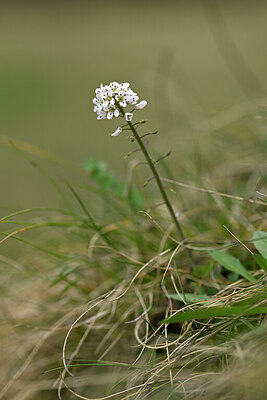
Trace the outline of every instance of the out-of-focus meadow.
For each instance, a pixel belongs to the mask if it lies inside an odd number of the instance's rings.
[[[0,24],[1,28],[0,100],[1,134],[37,146],[57,156],[79,165],[90,156],[106,160],[114,171],[121,177],[125,176],[126,164],[122,157],[131,147],[124,138],[112,138],[108,135],[116,128],[117,122],[96,121],[91,102],[95,89],[101,82],[105,83],[113,80],[128,81],[141,97],[147,99],[149,104],[143,116],[148,118],[151,129],[159,129],[160,134],[153,144],[154,148],[174,151],[170,161],[181,179],[188,168],[192,174],[193,159],[200,153],[204,163],[212,164],[213,168],[225,167],[224,160],[237,161],[242,157],[243,165],[250,162],[257,137],[266,133],[263,122],[255,120],[255,116],[260,113],[267,87],[266,24],[266,4],[259,2],[221,2],[219,9],[211,2],[159,1],[129,2],[8,2],[1,6]],[[1,210],[5,210],[44,205],[49,206],[61,205],[61,201],[46,180],[14,149],[2,144],[6,139],[1,138]],[[70,177],[70,173],[44,160],[38,161],[57,179]],[[227,145],[218,130],[225,132],[229,140]],[[214,156],[218,160],[214,166]]]
[[[264,324],[267,260],[266,224],[267,74],[266,23],[267,3],[263,1],[86,1],[6,2],[0,6],[0,85],[1,235],[0,239],[2,360],[0,368],[0,399],[21,400],[48,400],[56,398],[69,399],[113,395],[117,391],[131,398],[206,400],[261,400],[266,392],[264,354]],[[158,135],[149,136],[148,148],[154,160],[171,150],[171,156],[157,165],[160,175],[168,178],[164,185],[187,240],[179,243],[167,212],[163,206],[154,180],[145,182],[150,176],[147,165],[133,168],[133,162],[144,161],[140,152],[123,157],[137,147],[123,134],[116,138],[110,135],[118,125],[118,119],[96,121],[92,100],[96,86],[114,81],[131,83],[131,88],[149,102],[146,108],[136,112],[134,118],[148,119],[148,123],[140,126],[140,132],[159,130]],[[161,321],[177,310],[182,310],[184,319],[168,324]],[[63,357],[75,376],[71,378],[62,367]],[[186,246],[193,253],[193,262],[189,262],[184,250]],[[89,303],[93,308],[80,317]]]

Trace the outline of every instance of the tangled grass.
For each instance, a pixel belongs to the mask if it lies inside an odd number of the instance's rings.
[[[11,232],[2,233],[3,241],[23,241],[22,245],[18,244],[19,257],[6,256],[1,258],[1,266],[8,266],[2,286],[2,337],[3,347],[1,369],[2,390],[0,398],[13,400],[36,399],[60,398],[103,399],[146,399],[261,399],[266,387],[264,383],[264,349],[266,297],[265,260],[256,250],[261,240],[257,241],[252,233],[264,229],[263,213],[266,205],[263,196],[246,198],[165,179],[172,192],[182,197],[189,208],[179,215],[188,239],[187,245],[192,250],[197,267],[192,269],[184,252],[184,244],[177,241],[163,207],[154,202],[153,195],[145,197],[130,181],[117,191],[120,185],[101,163],[91,160],[87,169],[91,179],[88,185],[70,185],[70,194],[83,212],[73,206],[67,211],[47,209],[26,210],[12,214],[2,219],[3,226],[16,225]],[[83,201],[82,188],[96,194],[104,203],[100,222],[93,219]],[[242,264],[243,270],[237,271],[215,258],[214,249],[219,249]],[[136,212],[141,201],[146,212]],[[177,187],[185,187],[183,194],[177,192]],[[196,208],[189,205],[195,203],[196,192],[198,199]],[[230,227],[222,233],[221,225]]]

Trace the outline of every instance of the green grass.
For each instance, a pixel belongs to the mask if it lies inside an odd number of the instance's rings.
[[[211,391],[226,394],[220,383],[237,361],[234,349],[238,345],[242,354],[257,363],[260,356],[249,354],[242,341],[248,340],[249,346],[253,346],[254,335],[258,336],[257,345],[262,347],[262,333],[257,334],[266,310],[266,286],[263,266],[266,262],[266,236],[262,217],[266,207],[265,201],[241,199],[234,185],[229,193],[215,192],[195,185],[177,186],[168,172],[167,164],[158,166],[166,175],[165,181],[175,207],[179,204],[181,197],[186,207],[179,217],[196,265],[192,268],[163,205],[155,207],[160,201],[159,194],[150,186],[143,188],[145,167],[135,167],[127,182],[120,181],[103,162],[92,159],[84,165],[87,183],[73,182],[55,185],[53,177],[45,175],[59,195],[64,192],[66,209],[37,208],[18,211],[2,218],[2,246],[13,240],[22,242],[22,248],[13,243],[12,247],[20,257],[3,256],[1,263],[12,267],[6,275],[7,283],[2,284],[2,295],[5,300],[3,312],[5,322],[2,335],[8,346],[4,356],[10,357],[3,370],[7,374],[2,395],[10,397],[23,385],[24,399],[38,397],[45,399],[55,398],[53,383],[60,371],[62,379],[58,390],[71,399],[73,391],[89,398],[91,393],[98,396],[120,393],[115,398],[133,394],[159,399],[169,396],[182,399],[185,393],[189,399],[213,397]],[[234,400],[242,397],[241,382],[234,383]],[[249,361],[242,366],[244,375],[252,373]],[[253,386],[250,399],[263,390],[260,384],[258,389]],[[22,354],[18,360],[10,356],[16,349]],[[233,182],[245,182],[243,175],[239,173]],[[15,335],[8,336],[16,320]],[[74,376],[70,379],[62,361]],[[18,337],[24,348],[18,347]]]

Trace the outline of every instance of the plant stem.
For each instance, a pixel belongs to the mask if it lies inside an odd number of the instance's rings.
[[[131,122],[127,121],[130,128],[132,132],[134,137],[139,145],[142,152],[153,174],[162,197],[165,203],[176,228],[183,244],[186,244],[185,236],[184,235],[180,224],[176,216],[170,201],[165,190],[163,186],[159,175],[155,166],[154,162],[151,158],[143,142],[139,136],[135,128]],[[195,265],[191,252],[189,248],[185,247],[186,252],[190,260],[192,267],[196,266]],[[122,107],[117,104],[117,105],[121,112],[124,117],[125,112]]]

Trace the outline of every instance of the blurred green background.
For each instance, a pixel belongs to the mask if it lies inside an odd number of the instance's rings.
[[[117,121],[97,121],[92,109],[94,90],[101,82],[128,81],[141,98],[149,101],[147,108],[140,113],[141,118],[149,118],[149,129],[159,129],[161,134],[153,139],[153,149],[164,152],[172,149],[171,163],[175,177],[183,180],[184,171],[189,171],[197,150],[206,160],[207,168],[217,159],[219,164],[228,157],[236,159],[238,150],[244,162],[259,154],[255,144],[255,135],[266,136],[266,122],[255,118],[263,106],[267,86],[266,21],[267,3],[258,1],[249,2],[211,1],[167,1],[116,1],[6,2],[1,5],[0,24],[1,33],[0,94],[1,134],[0,145],[1,173],[1,209],[4,213],[9,210],[41,206],[62,206],[61,200],[49,182],[13,147],[7,145],[8,138],[21,140],[39,147],[78,166],[91,156],[107,161],[121,179],[125,176],[128,162],[122,156],[134,147],[123,137],[111,138],[110,134],[117,126]],[[68,170],[50,161],[31,155],[50,174],[58,180],[81,178],[74,170]],[[224,134],[231,138],[227,148],[224,142]],[[265,158],[262,143],[260,162]],[[247,123],[239,123],[245,117]],[[217,127],[221,134],[216,136]]]

